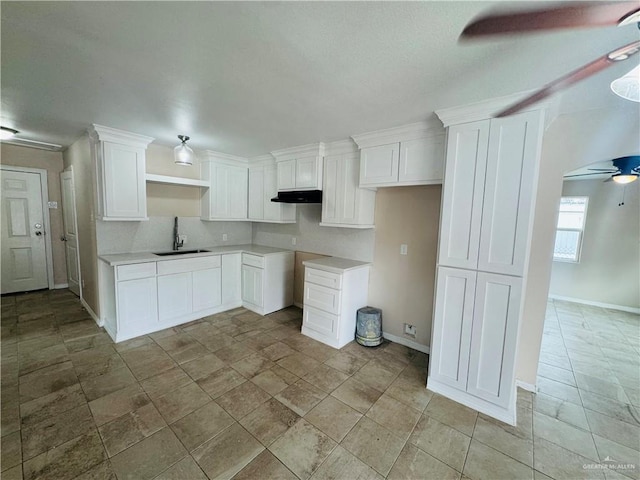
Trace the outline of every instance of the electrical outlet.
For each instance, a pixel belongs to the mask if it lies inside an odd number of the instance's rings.
[[[222,234],[222,239],[223,241],[227,241],[228,239],[228,235],[225,233]]]
[[[180,243],[181,241],[183,245],[186,244],[187,244],[187,235],[181,234],[179,235],[178,236],[178,240]]]
[[[401,244],[400,249],[400,254],[403,255],[407,255],[408,253],[408,245],[406,244]]]
[[[417,331],[415,326],[410,324],[404,323],[404,333],[415,338],[416,336]]]
[[[297,244],[297,239],[296,237],[292,237],[291,240],[292,246],[296,246]]]

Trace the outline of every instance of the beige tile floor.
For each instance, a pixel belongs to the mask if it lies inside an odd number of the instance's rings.
[[[601,470],[601,465],[639,464],[640,419],[640,324],[637,316],[558,302],[548,304],[537,396],[519,391],[519,426],[510,427],[425,390],[427,356],[392,342],[371,350],[353,343],[338,351],[300,335],[300,310],[292,308],[264,317],[239,309],[115,345],[103,330],[96,326],[69,292],[55,291],[2,297],[2,479],[52,479],[201,479],[212,478],[261,479],[455,479],[640,478],[638,469]]]

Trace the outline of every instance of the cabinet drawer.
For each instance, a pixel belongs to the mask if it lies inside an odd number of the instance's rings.
[[[248,265],[253,266],[259,268],[264,268],[264,257],[256,255],[249,254],[243,253],[242,256],[242,262],[244,265]]]
[[[118,281],[130,280],[155,276],[156,274],[156,262],[149,262],[143,263],[117,266],[117,277]]]
[[[309,306],[305,305],[303,311],[303,326],[313,330],[323,335],[329,336],[333,338],[337,338],[339,317],[335,315],[319,310]]]
[[[172,260],[158,262],[158,275],[162,275],[178,273],[188,272],[212,268],[219,268],[221,265],[221,260],[220,255],[215,255],[211,256],[206,256],[186,259]]]
[[[317,285],[311,283],[305,282],[304,291],[304,308],[311,306],[333,314],[338,314],[340,311],[340,291]]]
[[[340,290],[342,287],[342,275],[312,268],[306,267],[305,270],[305,276],[304,280],[307,282],[331,288]]]

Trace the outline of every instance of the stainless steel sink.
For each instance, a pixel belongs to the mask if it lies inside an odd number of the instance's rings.
[[[154,255],[163,256],[171,256],[176,255],[191,254],[209,252],[209,250],[199,249],[195,250],[190,250],[176,251],[166,252],[154,253]]]

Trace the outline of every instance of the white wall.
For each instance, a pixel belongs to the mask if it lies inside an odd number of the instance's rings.
[[[85,135],[75,142],[63,153],[64,167],[73,166],[78,228],[78,239],[80,254],[80,268],[83,285],[82,294],[84,300],[99,317],[99,301],[97,259],[97,246],[95,222],[95,184],[93,168],[91,157],[89,138]]]
[[[360,229],[325,227],[319,226],[321,218],[321,204],[299,204],[297,208],[297,224],[281,224],[253,223],[253,242],[260,245],[297,250],[369,262],[373,261],[374,241],[375,232],[371,229]],[[296,246],[292,245],[292,237],[296,237]]]
[[[550,287],[550,294],[580,300],[640,309],[640,204],[639,200],[640,182],[637,181],[625,187],[612,182],[605,183],[600,179],[594,180],[564,181],[562,196],[585,196],[589,197],[580,263],[553,262]],[[624,193],[624,205],[618,206],[622,199]]]
[[[532,235],[529,267],[525,289],[524,311],[520,328],[516,379],[531,385],[535,385],[551,272],[555,231],[564,173],[597,162],[627,155],[639,154],[640,148],[640,114],[636,103],[621,101],[619,108],[575,113],[559,116],[549,127],[545,134],[543,145],[534,221],[534,231]]]
[[[149,251],[162,251],[171,250],[173,246],[173,238],[174,216],[156,216],[142,222],[112,222],[96,221],[99,254]],[[179,217],[179,233],[187,235],[187,242],[183,249],[203,248],[215,246],[244,244],[251,243],[252,237],[251,222],[211,222],[203,221],[198,217]],[[228,237],[226,242],[222,240],[222,236],[225,232]]]

